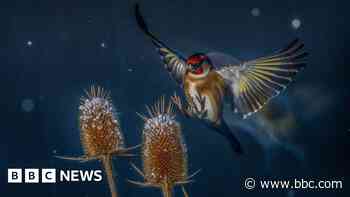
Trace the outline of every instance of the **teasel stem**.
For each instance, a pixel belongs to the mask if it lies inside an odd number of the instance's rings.
[[[102,157],[102,161],[104,169],[106,174],[109,187],[111,195],[111,197],[118,197],[116,186],[115,178],[113,176],[113,171],[112,156],[110,155],[106,155]]]
[[[163,193],[163,197],[172,197],[173,188],[171,183],[166,179],[165,180],[163,185],[162,183],[161,189]]]

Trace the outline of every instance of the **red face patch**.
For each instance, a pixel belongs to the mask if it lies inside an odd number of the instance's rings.
[[[188,58],[186,63],[189,65],[194,65],[199,64],[203,61],[207,59],[206,56],[202,55],[194,55]]]

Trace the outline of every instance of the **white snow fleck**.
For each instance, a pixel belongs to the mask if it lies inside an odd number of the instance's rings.
[[[300,28],[301,24],[301,23],[300,19],[296,19],[298,18],[294,19],[293,19],[291,23],[292,27],[295,29],[296,29]]]

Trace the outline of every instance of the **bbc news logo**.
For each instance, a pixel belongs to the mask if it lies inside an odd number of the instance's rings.
[[[8,169],[8,183],[45,183],[68,182],[98,182],[102,181],[102,170],[68,170],[46,169],[40,169],[28,168],[24,169],[18,168]]]

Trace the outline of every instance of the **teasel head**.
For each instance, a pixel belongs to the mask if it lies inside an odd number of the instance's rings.
[[[117,118],[115,110],[110,97],[110,93],[106,91],[100,87],[96,87],[92,86],[89,91],[86,91],[86,96],[81,97],[81,103],[79,107],[79,122],[81,134],[81,142],[86,156],[91,157],[95,157],[100,155],[109,154],[124,148],[124,139],[121,131],[119,122]]]
[[[176,121],[173,105],[170,101],[166,106],[164,97],[162,97],[152,106],[146,106],[149,115],[139,115],[144,121],[144,125],[142,133],[143,138],[142,149],[143,172],[137,168],[133,163],[132,165],[136,170],[144,179],[144,183],[129,181],[135,184],[143,186],[158,187],[162,189],[164,197],[171,197],[173,188],[176,185],[182,185],[182,188],[185,195],[188,195],[183,186],[185,184],[191,182],[190,178],[194,176],[188,176],[187,151],[182,135],[181,127],[180,123]]]
[[[110,93],[98,86],[97,87],[91,86],[90,90],[86,91],[86,96],[81,97],[81,102],[79,108],[79,122],[81,143],[84,151],[84,155],[80,157],[55,156],[62,159],[79,161],[84,162],[92,160],[98,160],[102,162],[107,178],[111,194],[112,197],[117,197],[117,193],[112,170],[112,156],[134,156],[128,153],[131,150],[139,146],[125,148],[123,135],[122,134],[120,125],[116,115],[116,112],[111,100]]]

